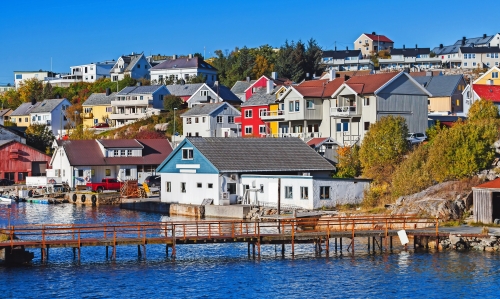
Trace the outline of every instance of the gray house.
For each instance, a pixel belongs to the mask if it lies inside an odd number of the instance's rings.
[[[462,94],[468,84],[466,82],[463,75],[449,75],[445,76],[431,76],[415,77],[414,79],[431,93],[433,97],[429,97],[428,108],[429,113],[452,114],[464,112],[463,94]]]
[[[228,104],[239,106],[243,101],[237,96],[226,86],[215,83],[213,85],[205,83],[200,86],[192,95],[186,102],[188,104],[188,108],[198,104],[225,102],[230,103]]]
[[[191,136],[210,137],[234,137],[238,136],[238,126],[235,122],[235,118],[240,116],[241,114],[237,109],[225,102],[219,102],[221,103],[202,104],[196,105],[182,115],[181,116],[183,124],[183,134],[187,137]]]

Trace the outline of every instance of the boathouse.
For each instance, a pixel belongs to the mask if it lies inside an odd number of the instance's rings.
[[[156,170],[161,174],[161,201],[165,202],[200,205],[205,201],[218,205],[241,204],[277,205],[279,199],[281,205],[311,209],[334,206],[345,203],[361,203],[364,189],[368,186],[370,180],[352,179],[331,179],[335,167],[299,138],[221,138],[187,137],[180,144]]]
[[[27,176],[45,176],[47,167],[51,157],[42,152],[23,143],[13,140],[0,140],[0,177],[17,182],[24,182]]]
[[[481,222],[485,224],[489,224],[494,223],[496,219],[500,219],[500,178],[487,182],[472,188],[473,192],[473,213],[475,222]]]

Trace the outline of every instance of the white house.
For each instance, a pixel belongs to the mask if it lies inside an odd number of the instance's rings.
[[[21,82],[28,79],[35,78],[40,81],[42,81],[46,79],[44,78],[50,77],[54,77],[57,75],[56,74],[50,71],[44,71],[41,70],[37,71],[14,71],[14,80],[16,89],[20,87]]]
[[[234,137],[238,136],[238,126],[235,122],[235,118],[241,115],[239,111],[229,104],[225,102],[219,102],[221,103],[202,104],[193,106],[190,110],[181,115],[183,126],[183,132],[184,136],[219,137]]]
[[[164,85],[139,86],[127,87],[116,93],[114,99],[111,100],[112,112],[109,117],[112,121],[113,126],[118,127],[135,122],[140,119],[149,117],[152,115],[158,115],[163,108],[163,100],[164,96],[170,94]]]
[[[146,58],[143,53],[139,54],[132,53],[131,55],[124,55],[119,57],[114,65],[110,71],[111,81],[117,81],[122,80],[127,75],[134,79],[139,79],[143,78],[148,79],[150,78],[150,72],[151,66]]]
[[[72,187],[79,185],[84,185],[89,182],[101,182],[103,178],[116,178],[122,181],[132,179],[142,183],[147,176],[155,174],[156,168],[171,153],[172,149],[167,139],[132,139],[128,140],[122,139],[108,140],[59,140],[55,141],[53,146],[55,149],[50,164],[51,168],[55,170],[56,176],[61,177],[62,182],[66,182]]]
[[[116,63],[108,60],[108,61],[99,62],[75,66],[70,67],[71,71],[70,76],[79,77],[81,81],[88,82],[94,82],[99,79],[104,78],[110,78],[110,71]]]
[[[344,203],[361,203],[364,189],[369,184],[369,180],[345,179],[331,179],[331,173],[335,168],[314,150],[298,138],[206,138],[186,137],[157,169],[161,176],[161,201],[188,204],[201,204],[204,199],[212,199],[215,205],[243,204],[276,205],[280,197],[282,205],[312,209],[333,206]]]
[[[171,60],[167,60],[151,68],[151,81],[161,84],[167,80],[175,81],[183,79],[184,80],[201,75],[205,77],[207,83],[212,84],[217,80],[217,70],[212,66],[199,57],[193,57],[191,54],[187,57],[178,58],[175,54]]]
[[[237,96],[227,87],[223,85],[218,84],[218,81],[213,84],[207,83],[201,84],[197,90],[186,100],[188,107],[193,107],[194,105],[201,104],[209,103],[226,102],[237,106],[242,103],[241,99]]]
[[[56,137],[63,129],[64,131],[65,126],[69,121],[66,115],[66,110],[71,104],[68,100],[64,98],[65,99],[47,99],[43,101],[36,107],[30,111],[31,124],[42,124],[46,125],[52,132]]]

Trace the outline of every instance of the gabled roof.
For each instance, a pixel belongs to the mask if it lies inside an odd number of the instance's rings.
[[[209,64],[202,59],[198,57],[191,58],[179,58],[165,61],[151,68],[152,70],[175,69],[192,68],[205,69],[214,71],[218,71],[214,67]]]
[[[500,53],[500,47],[460,47],[461,54],[462,53]]]
[[[32,109],[30,113],[42,113],[51,112],[63,102],[68,100],[64,99],[47,99],[42,101],[38,106],[33,109]]]
[[[475,84],[474,83],[473,88],[476,93],[480,98],[491,101],[496,103],[500,103],[500,86],[496,85],[491,85]]]
[[[402,55],[406,57],[415,57],[418,55],[426,54],[430,54],[430,48],[392,48],[390,52],[391,55]]]
[[[359,57],[361,53],[361,50],[327,50],[322,52],[322,58],[342,59],[344,59],[347,57]]]
[[[441,76],[443,75],[441,71],[421,71],[417,72],[410,72],[409,75],[413,77],[416,77],[427,76],[429,72],[430,74],[431,72],[432,76]]]
[[[250,80],[249,82],[247,81],[238,81],[235,83],[231,89],[231,91],[235,94],[240,94],[245,92],[250,86],[254,84],[257,80]]]
[[[491,73],[494,72],[500,72],[500,70],[497,66],[493,66],[482,75],[473,82],[475,84],[480,81],[485,77],[490,76]]]
[[[316,80],[306,81],[292,88],[298,91],[301,95],[305,97],[320,98],[322,97],[329,98],[345,81],[343,77],[338,77],[331,81],[325,80]]]
[[[64,147],[67,156],[72,166],[96,166],[119,165],[159,165],[172,151],[171,146],[167,139],[138,139],[137,142],[143,145],[142,156],[120,157],[105,157],[99,147],[97,140],[57,140],[57,144]]]
[[[204,115],[209,115],[216,111],[218,109],[225,105],[229,108],[227,109],[233,109],[239,113],[239,111],[237,110],[229,104],[225,102],[218,102],[220,103],[215,103],[201,104],[195,105],[190,109],[186,112],[181,115],[181,117],[193,116]]]
[[[115,100],[116,94],[117,93],[112,93],[108,96],[106,96],[106,93],[94,93],[89,96],[89,98],[81,105],[84,106],[88,106],[107,105],[111,105],[111,101]]]
[[[210,90],[216,95],[219,97],[219,100],[230,102],[236,104],[240,104],[242,103],[241,99],[234,94],[230,89],[223,85],[220,85],[203,83],[200,86],[191,96],[186,102],[190,102],[193,97],[198,91],[203,89],[204,85],[208,90]]]
[[[30,114],[32,110],[39,106],[42,103],[40,102],[36,102],[33,106],[30,101],[26,103],[22,103],[17,109],[16,108],[10,116],[22,116]]]
[[[449,75],[445,76],[435,76],[415,77],[414,79],[431,93],[435,97],[445,96],[447,97],[452,96],[458,85],[462,79],[464,75]]]
[[[126,87],[120,91],[115,95],[119,96],[121,95],[138,94],[151,94],[159,90],[159,89],[164,88],[164,85],[151,85],[149,86],[132,86]]]
[[[142,149],[143,147],[137,140],[133,139],[101,139],[96,141],[102,144],[104,148],[140,148]]]
[[[276,102],[276,97],[274,93],[268,94],[266,88],[262,87],[263,88],[258,88],[249,99],[245,102],[241,104],[241,107],[256,106],[268,105]]]
[[[433,52],[437,55],[441,55],[454,54],[459,52],[460,45],[452,45],[450,46],[436,47],[431,51]]]
[[[187,137],[185,141],[188,141],[211,163],[221,172],[289,172],[312,171],[333,171],[335,167],[299,138],[217,138]]]
[[[166,85],[167,90],[173,95],[178,96],[190,96],[194,94],[204,83],[196,83],[192,84],[186,84],[180,85],[182,84],[170,85]]]
[[[9,108],[5,109],[0,110],[0,117],[3,116],[4,116],[13,110]]]
[[[382,73],[365,76],[356,76],[349,79],[346,83],[349,87],[359,94],[374,94],[376,90],[377,90],[395,77],[401,73],[398,72],[391,72],[387,73]]]
[[[133,55],[129,56],[130,61],[128,65],[125,69],[124,71],[131,71],[136,64],[140,61],[141,57],[145,56],[144,55],[142,52],[141,54]],[[149,64],[149,62],[145,61]]]
[[[484,183],[477,186],[473,187],[473,189],[500,189],[500,178],[497,178],[497,179],[490,181]]]
[[[491,36],[485,35],[484,35],[480,37],[470,38],[466,38],[465,41],[462,39],[457,40],[457,41],[454,45],[462,46],[463,41],[465,46],[470,46],[471,44],[478,45],[489,44],[494,35],[489,35]]]
[[[373,41],[387,42],[392,43],[394,42],[388,38],[384,35],[369,34],[365,33],[363,34]]]
[[[332,143],[339,144],[333,138],[329,137],[324,137],[322,138],[313,138],[307,142],[307,146],[308,145],[313,148],[317,148],[321,146],[325,143]]]

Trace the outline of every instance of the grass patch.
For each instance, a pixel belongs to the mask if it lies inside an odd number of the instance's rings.
[[[439,225],[443,227],[455,227],[459,226],[464,223],[463,222],[459,220],[453,220],[445,222],[444,222],[440,224]]]
[[[485,224],[481,222],[471,222],[467,224],[474,227],[500,227],[500,225],[494,224]]]

